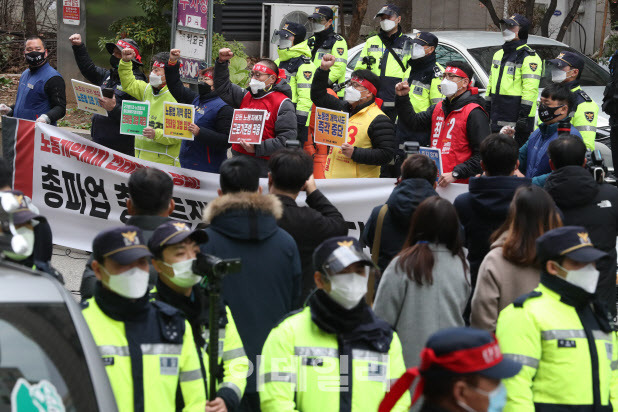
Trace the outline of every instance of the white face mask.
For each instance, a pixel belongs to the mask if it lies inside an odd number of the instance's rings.
[[[380,21],[380,26],[384,31],[388,32],[395,28],[397,25],[397,23],[395,21],[387,19]]]
[[[279,49],[287,49],[293,46],[293,41],[288,39],[281,39],[279,42]]]
[[[551,73],[552,82],[556,83],[560,83],[566,80],[568,72],[558,69],[553,69],[552,68]]]
[[[344,274],[338,274],[328,277],[331,285],[331,290],[329,293],[330,298],[346,309],[352,309],[360,302],[367,292],[367,286],[368,276],[363,276],[356,273],[346,273]]]
[[[596,292],[597,285],[599,277],[599,271],[595,268],[594,264],[590,263],[582,268],[575,270],[568,270],[559,265],[558,265],[561,269],[567,273],[566,277],[566,281],[582,289],[591,294]]]
[[[150,85],[156,88],[160,87],[162,83],[162,76],[157,75],[152,72],[151,71],[149,78]]]
[[[361,98],[361,92],[352,86],[347,86],[345,89],[344,99],[346,102],[353,103],[359,101]]]
[[[109,289],[119,295],[129,299],[137,299],[143,297],[148,290],[149,272],[136,267],[133,268],[121,273],[112,275],[108,272],[106,268],[101,266],[101,269],[109,276],[108,280],[104,282]]]
[[[14,251],[5,251],[4,254],[11,259],[18,261],[24,260],[29,257],[33,253],[35,237],[33,230],[24,226],[16,230],[17,235],[12,237],[11,243]]]
[[[172,268],[174,275],[173,277],[168,277],[169,280],[176,285],[183,288],[188,288],[193,286],[201,281],[202,277],[197,275],[193,273],[192,269],[192,265],[196,258],[170,264],[163,262],[165,265]]]
[[[415,43],[412,48],[412,52],[411,56],[412,60],[421,58],[425,56],[425,51],[423,47],[423,46],[420,45]]]
[[[503,38],[503,40],[507,42],[514,40],[516,36],[516,33],[508,29],[506,29],[502,32]]]
[[[313,24],[313,29],[314,33],[317,33],[325,30],[326,28],[325,24],[322,24],[315,22]]]
[[[454,95],[459,89],[459,88],[457,83],[452,81],[445,78],[441,82],[440,86],[440,90],[443,95],[447,97],[450,97]]]
[[[254,94],[258,93],[258,91],[265,89],[266,85],[265,82],[263,82],[254,78],[253,77],[250,81],[249,86],[251,90],[251,93]]]

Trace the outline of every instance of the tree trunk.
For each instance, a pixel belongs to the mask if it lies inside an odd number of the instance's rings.
[[[26,37],[37,35],[36,19],[35,8],[35,0],[23,0],[23,11],[24,17],[25,31]]]
[[[339,13],[339,33],[342,37],[346,38],[344,14],[344,0],[339,0],[339,7],[338,5]]]
[[[551,0],[540,23],[541,27],[541,35],[544,37],[549,37],[549,24],[555,10],[557,6],[557,0]]]
[[[616,30],[616,29],[618,25],[618,0],[608,0],[609,2],[610,27],[610,30]]]
[[[368,0],[356,0],[355,3],[356,6],[353,12],[352,21],[349,29],[347,41],[348,47],[351,48],[357,44],[360,36],[360,31],[367,9]]]
[[[532,33],[534,28],[534,8],[535,0],[526,0],[525,7],[525,14],[526,18],[530,21],[531,26],[528,33]]]
[[[499,27],[500,21],[501,20],[498,16],[495,10],[493,3],[489,0],[479,0],[481,4],[483,4],[489,13],[493,23],[498,27]]]
[[[574,1],[570,10],[563,22],[558,33],[556,40],[562,42],[569,26],[571,24],[577,13],[577,11],[581,3],[581,0],[574,0]]]

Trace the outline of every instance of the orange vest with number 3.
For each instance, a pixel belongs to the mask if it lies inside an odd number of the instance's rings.
[[[325,166],[325,176],[327,179],[334,178],[378,178],[380,174],[380,166],[356,163],[351,159],[344,156],[340,148],[332,147]],[[368,128],[372,121],[379,115],[384,115],[384,112],[374,102],[351,117],[348,122],[347,139],[347,143],[360,148],[372,148],[372,142],[368,135]]]

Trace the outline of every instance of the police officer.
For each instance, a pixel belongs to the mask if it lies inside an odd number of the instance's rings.
[[[308,305],[304,309],[292,313],[270,332],[263,348],[259,372],[261,410],[265,412],[289,410],[308,411],[375,411],[388,389],[389,381],[400,376],[405,371],[400,340],[397,335],[387,323],[377,317],[364,300],[367,289],[368,272],[373,269],[371,259],[364,254],[357,240],[351,237],[335,237],[322,242],[315,251],[313,257],[315,271],[314,278],[318,290],[309,298]],[[407,411],[411,401],[407,392],[397,404],[396,410]]]
[[[207,381],[209,375],[208,348],[209,314],[209,297],[199,285],[203,275],[195,274],[191,268],[199,252],[199,245],[208,241],[208,236],[204,230],[191,231],[187,223],[176,221],[171,221],[163,224],[155,230],[148,244],[149,248],[153,255],[153,265],[158,273],[157,285],[152,297],[182,311],[191,326],[194,340],[200,354],[201,370]],[[229,308],[221,301],[219,324],[219,344],[220,350],[219,359],[220,371],[216,371],[220,379],[216,399],[207,402],[206,411],[214,412],[225,407],[229,412],[237,409],[246,385],[246,373],[248,369],[248,360]]]
[[[422,393],[424,400],[421,412],[459,412],[463,411],[474,412],[500,411],[506,400],[506,390],[500,380],[515,376],[521,369],[521,365],[503,356],[497,341],[489,332],[473,328],[456,327],[441,330],[431,335],[422,351],[419,367],[411,368],[395,383],[380,405],[379,412],[391,411],[398,398],[409,390],[418,376],[421,382],[415,388],[413,405]]]
[[[571,123],[580,133],[588,150],[594,150],[596,135],[596,127],[598,119],[599,106],[582,90],[579,81],[585,66],[583,61],[575,52],[563,51],[556,58],[547,61],[551,70],[552,81],[555,83],[562,83],[568,86],[570,90],[574,95],[574,107],[570,113]]]
[[[345,80],[346,69],[348,54],[348,48],[346,40],[341,36],[335,32],[332,25],[334,16],[333,10],[327,6],[320,6],[315,8],[314,13],[308,17],[313,24],[314,35],[308,40],[308,44],[311,49],[311,57],[315,66],[319,68],[323,55],[330,54],[335,56],[335,63],[329,75],[329,86],[338,83],[343,83]],[[342,98],[344,94],[344,89],[337,93]]]
[[[275,31],[273,41],[278,45],[278,54],[279,58],[275,62],[279,67],[285,71],[286,77],[292,89],[292,101],[296,106],[296,111],[298,134],[298,140],[304,143],[307,139],[307,135],[309,120],[309,116],[312,104],[310,94],[311,85],[316,67],[311,60],[311,51],[305,38],[306,36],[306,30],[304,26],[300,24],[292,22],[286,22],[281,30]]]
[[[542,61],[539,55],[526,44],[530,23],[525,17],[518,14],[514,14],[506,20],[501,20],[501,29],[505,42],[501,49],[494,54],[486,93],[487,108],[490,115],[491,131],[495,133],[505,126],[515,127],[516,131],[515,137],[519,145],[523,145],[534,128],[534,122],[539,85],[542,71]]]
[[[142,411],[147,412],[176,410],[178,404],[184,404],[183,411],[204,412],[206,405],[205,388],[197,350],[194,342],[191,328],[180,311],[163,302],[150,302],[147,292],[149,273],[148,258],[152,255],[144,243],[141,230],[133,225],[105,230],[96,236],[92,247],[94,258],[92,267],[98,280],[95,289],[94,297],[82,303],[82,312],[101,355],[120,412],[125,411]]]
[[[411,88],[411,93],[409,93],[410,100],[415,112],[419,113],[440,102],[444,97],[440,92],[439,87],[444,69],[436,60],[436,48],[438,45],[438,38],[433,34],[429,32],[418,32],[410,41],[406,49],[410,49],[410,58],[408,61],[408,68],[402,80],[407,80]],[[407,128],[403,122],[398,122],[397,129],[398,138],[400,142],[413,140],[418,142],[424,146],[429,146],[429,131],[415,132]]]
[[[496,332],[503,354],[523,364],[521,372],[516,376],[504,382],[509,396],[504,412],[540,410],[579,410],[612,411],[612,405],[618,405],[618,390],[616,370],[618,366],[617,341],[610,322],[610,317],[606,307],[600,303],[595,294],[599,273],[594,263],[607,255],[594,247],[585,228],[577,226],[565,226],[547,232],[536,241],[537,257],[542,265],[540,285],[533,291],[518,298],[500,313]]]
[[[389,4],[382,7],[374,18],[380,20],[380,30],[378,34],[369,38],[365,44],[356,65],[355,70],[368,69],[380,77],[380,85],[377,97],[383,100],[382,111],[394,122],[397,116],[395,108],[395,85],[400,82],[406,72],[409,56],[404,55],[404,45],[411,39],[404,35],[400,26],[401,20],[400,10],[397,5]]]
[[[99,67],[94,64],[90,57],[86,46],[82,41],[81,35],[76,33],[69,37],[76,62],[81,74],[90,82],[103,88],[114,89],[114,95],[110,98],[102,97],[99,102],[107,111],[107,117],[96,113],[92,117],[91,135],[94,141],[102,145],[130,156],[134,156],[134,135],[120,134],[120,124],[123,100],[134,100],[131,96],[122,91],[118,70],[122,49],[126,47],[133,48],[136,52],[132,64],[132,71],[137,80],[147,81],[141,69],[142,64],[138,46],[134,40],[127,38],[119,40],[115,43],[106,43],[106,49],[110,55],[110,69]]]
[[[65,83],[59,72],[52,68],[48,61],[48,51],[42,39],[37,36],[27,38],[25,45],[24,54],[28,67],[22,74],[19,82],[15,104],[11,107],[0,103],[0,115],[8,115],[13,117],[56,125],[57,120],[61,119],[66,114],[66,100]]]

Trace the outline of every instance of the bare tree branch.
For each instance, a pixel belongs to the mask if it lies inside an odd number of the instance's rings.
[[[35,0],[23,0],[23,10],[25,27],[25,32],[26,36],[30,36],[37,35],[36,19],[35,8]]]
[[[549,4],[541,21],[541,35],[545,37],[549,37],[549,26],[550,20],[557,6],[557,0],[551,0]]]
[[[351,48],[357,44],[360,36],[360,30],[364,17],[366,13],[367,9],[368,0],[358,0],[354,2],[356,6],[353,12],[352,21],[349,30],[347,41],[348,47]]]
[[[556,40],[561,41],[563,40],[567,30],[569,26],[572,22],[576,15],[582,0],[574,0],[574,1],[567,15],[566,15],[558,33]]]
[[[490,16],[493,22],[496,26],[499,26],[501,20],[498,16],[496,12],[493,4],[491,0],[479,0],[481,4],[483,4],[489,13]]]

